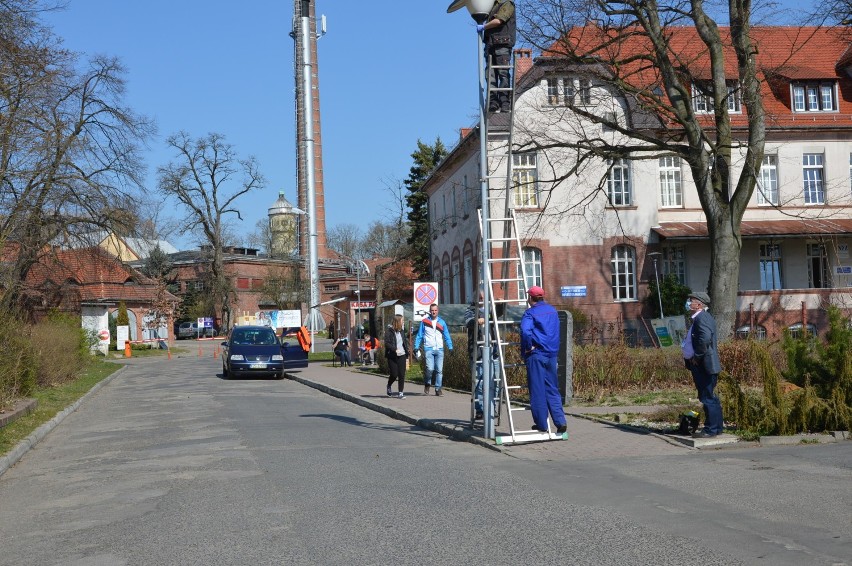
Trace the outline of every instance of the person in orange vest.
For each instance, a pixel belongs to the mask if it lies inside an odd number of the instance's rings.
[[[381,345],[380,341],[376,338],[369,335],[371,334],[364,334],[365,340],[364,344],[365,352],[369,358],[370,362],[370,366],[375,364],[376,351],[377,352]]]

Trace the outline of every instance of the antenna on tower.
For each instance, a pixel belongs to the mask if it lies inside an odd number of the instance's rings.
[[[317,34],[317,39],[319,39],[324,36],[327,32],[327,22],[325,14],[321,15],[320,29],[318,33]]]

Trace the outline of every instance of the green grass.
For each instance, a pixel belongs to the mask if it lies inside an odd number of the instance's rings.
[[[6,426],[0,429],[0,454],[5,454],[39,427],[86,394],[95,385],[119,369],[120,365],[100,360],[94,360],[80,375],[77,379],[58,387],[39,389],[31,396],[39,401],[35,411],[14,421]]]

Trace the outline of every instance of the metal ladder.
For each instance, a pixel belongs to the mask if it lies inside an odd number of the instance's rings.
[[[566,439],[567,433],[555,433],[548,422],[548,431],[520,430],[515,426],[515,413],[530,410],[527,405],[513,404],[512,393],[516,393],[523,387],[508,384],[507,369],[524,366],[520,354],[520,321],[497,315],[508,305],[524,305],[526,301],[526,273],[514,209],[512,148],[514,99],[514,54],[508,66],[494,66],[489,56],[488,67],[489,80],[496,70],[509,69],[509,87],[491,88],[492,80],[488,81],[486,101],[490,101],[492,92],[509,92],[510,112],[489,113],[486,122],[487,173],[488,193],[488,238],[481,238],[489,252],[484,284],[488,286],[491,297],[489,318],[497,344],[498,367],[494,377],[499,393],[496,416],[499,425],[502,405],[505,401],[510,435],[496,437],[497,444]],[[507,362],[507,349],[515,349],[519,363]],[[484,351],[484,336],[477,336],[477,347],[482,347],[483,357],[492,353]],[[481,209],[479,214],[480,236],[484,234]],[[518,338],[506,340],[513,329]],[[483,376],[483,388],[487,387],[489,376]],[[499,249],[499,257],[494,256]]]

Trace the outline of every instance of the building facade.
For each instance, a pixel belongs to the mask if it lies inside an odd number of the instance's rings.
[[[689,167],[677,154],[630,152],[639,140],[607,123],[648,131],[642,111],[626,95],[600,79],[600,70],[569,64],[555,55],[537,57],[528,70],[517,67],[511,202],[517,218],[528,286],[543,285],[551,302],[601,321],[638,321],[651,315],[643,303],[657,268],[660,277],[671,274],[693,290],[707,290],[710,271],[710,245],[707,223]],[[740,334],[777,337],[782,329],[806,324],[823,329],[827,304],[852,307],[852,184],[852,62],[849,39],[833,30],[808,28],[765,28],[755,32],[760,55],[763,103],[767,114],[764,159],[741,226],[742,243],[735,329]],[[472,301],[478,276],[479,131],[469,130],[423,186],[429,196],[433,278],[440,282],[444,302]],[[731,179],[736,180],[743,166],[746,117],[735,70],[725,71],[730,88],[727,99],[736,146],[733,151]],[[693,61],[690,105],[699,119],[713,120],[704,86],[707,62],[697,53]],[[581,139],[604,140],[609,147],[625,149],[619,159],[578,159],[579,151],[559,142]],[[692,28],[677,29],[685,46],[700,44]],[[605,117],[603,121],[587,119],[584,113]],[[795,45],[791,37],[808,38]]]

